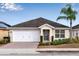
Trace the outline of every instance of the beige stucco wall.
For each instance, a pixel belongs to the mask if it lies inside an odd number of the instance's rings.
[[[69,30],[65,30],[65,38],[69,38],[70,37],[69,32]]]
[[[45,29],[49,29],[50,31],[49,35],[49,39],[51,42],[51,36],[53,36],[52,32],[53,34],[53,32],[52,28],[47,26],[44,26],[40,28],[41,32],[40,36],[41,34],[43,37],[43,30]]]
[[[79,38],[79,29],[73,29],[72,35],[74,39],[77,35],[77,33]]]
[[[50,34],[49,35],[50,35],[50,38],[49,38],[51,42],[51,36],[53,36],[54,37],[54,40],[57,40],[57,39],[63,39],[63,38],[55,38],[55,28],[51,28],[50,26],[45,25],[40,27],[40,30],[41,30],[41,34],[39,34],[43,36],[43,31],[44,29],[49,29],[50,30]],[[63,29],[63,30],[65,30],[65,38],[69,38],[69,29]],[[60,30],[62,30],[62,28]],[[59,30],[59,29],[58,29]]]
[[[8,37],[8,30],[0,30],[0,40],[4,38],[2,37]]]

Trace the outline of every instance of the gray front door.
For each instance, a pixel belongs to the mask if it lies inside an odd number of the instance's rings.
[[[44,40],[45,41],[49,41],[49,30],[43,30]]]

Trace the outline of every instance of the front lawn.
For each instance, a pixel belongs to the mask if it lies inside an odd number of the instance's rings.
[[[55,40],[51,42],[45,42],[47,43],[41,42],[39,43],[38,48],[79,48],[79,38],[72,39],[72,40],[71,42],[69,38],[67,39],[61,39]]]
[[[37,47],[39,48],[79,48],[79,43],[74,43],[70,44],[66,44],[56,45],[43,45],[45,46],[41,45]]]

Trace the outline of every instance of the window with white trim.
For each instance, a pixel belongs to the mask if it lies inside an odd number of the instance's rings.
[[[65,38],[65,30],[55,30],[55,38]]]

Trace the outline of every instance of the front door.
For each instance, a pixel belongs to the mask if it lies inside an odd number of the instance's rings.
[[[43,30],[44,40],[45,41],[49,41],[49,30]]]

